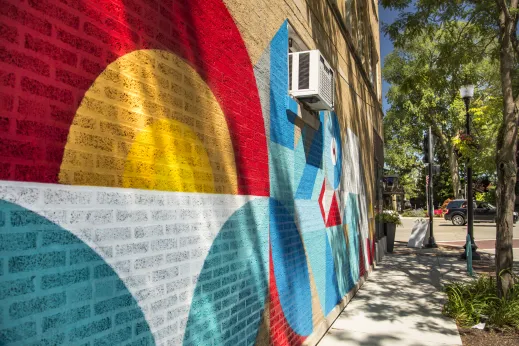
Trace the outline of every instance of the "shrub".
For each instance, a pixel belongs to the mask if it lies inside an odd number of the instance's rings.
[[[434,217],[443,217],[443,210],[441,209],[435,209],[434,212]]]
[[[450,283],[445,286],[445,291],[447,295],[447,301],[443,308],[443,314],[450,317],[454,318],[459,325],[463,327],[470,327],[485,320],[488,327],[507,329],[513,328],[519,331],[519,281],[515,277],[515,284],[508,293],[507,297],[499,298],[497,294],[496,281],[494,278],[487,276],[481,276],[478,278],[469,282]]]
[[[425,217],[426,215],[426,211],[422,209],[416,209],[412,210],[403,211],[402,216],[407,217]]]
[[[397,225],[402,225],[401,218],[400,220],[400,216],[396,211],[388,210],[384,210],[383,212],[376,215],[376,221],[378,222],[389,223],[393,223]]]

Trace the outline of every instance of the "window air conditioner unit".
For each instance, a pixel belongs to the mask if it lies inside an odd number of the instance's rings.
[[[289,53],[289,89],[291,96],[306,104],[310,109],[318,111],[321,110],[332,110],[334,106],[334,73],[330,66],[321,54],[319,50],[308,51]]]

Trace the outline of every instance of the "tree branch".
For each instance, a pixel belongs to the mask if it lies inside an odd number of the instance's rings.
[[[474,12],[472,15],[467,21],[460,31],[458,35],[458,37],[456,41],[455,45],[458,45],[460,43],[462,34],[472,21],[475,17],[475,16]]]
[[[487,49],[490,45],[498,36],[497,34],[493,36],[492,36],[489,41],[489,42],[485,44],[480,54],[482,55],[487,54],[486,51]]]
[[[510,21],[512,18],[509,11],[508,7],[505,0],[496,0],[498,7],[500,7],[507,19],[508,18]],[[516,2],[518,1],[514,0],[512,1],[518,3]]]

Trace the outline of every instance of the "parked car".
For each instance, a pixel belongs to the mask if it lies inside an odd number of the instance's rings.
[[[467,217],[467,201],[463,199],[456,199],[458,200],[453,200],[447,205],[446,212],[444,216],[445,220],[452,221],[453,225],[461,226],[466,224],[468,220]],[[478,201],[474,201],[474,222],[496,222],[496,208],[492,205],[486,202]],[[514,212],[513,217],[513,222],[516,223],[519,218],[519,214],[516,212]]]

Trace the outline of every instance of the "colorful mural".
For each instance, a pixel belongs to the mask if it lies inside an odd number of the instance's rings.
[[[193,0],[187,1],[99,0],[95,2],[72,0],[0,0],[1,36],[0,47],[0,249],[0,343],[7,345],[33,344],[202,345],[244,344],[300,345],[310,336],[365,273],[373,258],[359,138],[351,129],[341,128],[337,113],[319,112],[317,129],[306,123],[288,105],[294,102],[288,95],[288,22],[283,23],[254,67],[237,26],[222,0]]]

